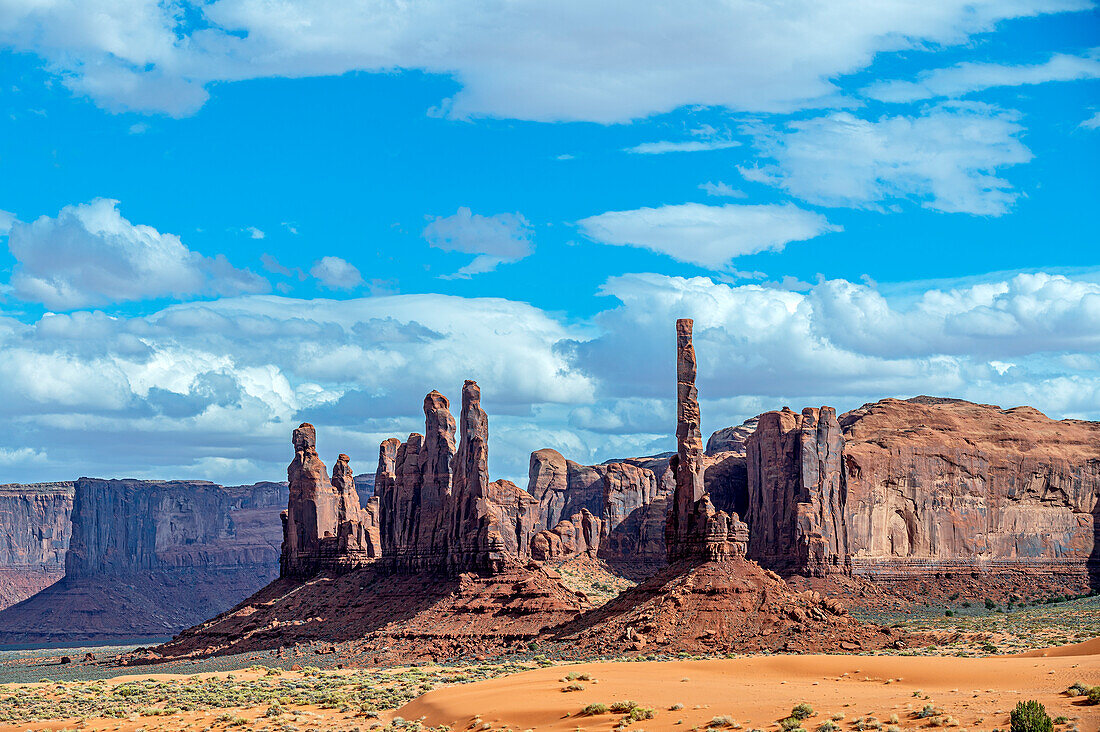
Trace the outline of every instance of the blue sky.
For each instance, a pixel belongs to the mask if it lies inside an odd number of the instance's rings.
[[[371,471],[380,439],[418,429],[421,396],[432,387],[457,398],[463,377],[479,379],[492,420],[492,471],[523,484],[529,451],[550,445],[582,463],[673,447],[672,319],[696,317],[705,431],[784,405],[850,408],[881,397],[933,393],[1010,406],[1028,403],[1055,417],[1100,419],[1100,211],[1100,13],[1092,2],[843,2],[623,4],[288,2],[14,2],[0,3],[0,246],[0,402],[10,428],[0,439],[0,482],[63,479],[82,474],[247,481],[278,478],[288,460],[289,430],[303,419],[317,423],[323,458],[348,451],[358,472]]]

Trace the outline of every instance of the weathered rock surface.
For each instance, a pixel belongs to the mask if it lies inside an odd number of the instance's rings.
[[[544,629],[572,619],[585,607],[584,601],[545,573],[510,564],[493,574],[466,572],[451,576],[430,572],[392,574],[382,562],[341,574],[320,573],[304,583],[281,577],[234,608],[178,635],[170,642],[132,661],[151,662],[166,658],[202,657],[277,649],[292,644],[314,642],[353,642],[358,652],[372,654],[378,663],[407,663],[412,660],[433,660],[521,650]]]
[[[74,488],[73,482],[0,485],[0,610],[28,597],[59,580],[64,574],[64,556],[68,546],[71,529],[70,519]]]
[[[1075,420],[1054,421],[1029,406],[1007,409],[957,400],[920,397],[908,400],[886,399],[847,413],[840,418],[845,437],[843,476],[847,497],[844,513],[853,572],[885,578],[928,573],[1011,570],[1084,574],[1100,574],[1098,503],[1100,495],[1100,423]]]
[[[164,636],[229,607],[273,578],[278,571],[279,511],[287,503],[288,491],[283,483],[261,483],[250,486],[224,487],[202,481],[105,480],[82,478],[75,482],[72,515],[72,534],[65,560],[65,577],[31,597],[0,612],[0,643],[75,642]]]
[[[740,425],[720,429],[711,434],[706,445],[706,455],[713,455],[721,453],[734,453],[742,456],[746,455],[746,444],[748,437],[757,429],[759,418],[755,417],[747,420]]]
[[[287,510],[282,513],[283,539],[280,556],[280,576],[308,577],[323,568],[346,569],[356,567],[377,558],[381,552],[377,510],[369,508],[374,499],[368,502],[368,510],[362,509],[349,456],[339,454],[330,480],[326,467],[316,452],[316,431],[312,424],[304,423],[293,431],[292,440],[296,454],[288,469],[289,497]]]
[[[585,466],[565,459],[556,450],[544,449],[531,454],[528,491],[538,502],[537,534],[530,541],[530,555],[538,561],[579,554],[597,557],[619,565],[629,564],[648,576],[666,562],[663,531],[671,480],[663,482],[658,476],[667,473],[668,457],[625,459],[592,466]]]
[[[844,481],[841,471],[844,440],[834,409],[824,406],[820,410],[807,408],[799,415],[788,409],[761,415],[756,429],[747,439],[748,482],[749,502],[746,518],[751,534],[748,550],[749,557],[772,569],[821,576],[828,572],[847,571],[847,538],[844,514]]]
[[[706,467],[702,446],[698,393],[695,385],[696,359],[692,341],[693,320],[681,319],[676,322],[677,350],[677,454],[671,458],[671,469],[676,483],[666,526],[666,544],[670,563],[686,559],[721,559],[745,555],[749,538],[747,525],[735,514],[716,509],[706,489],[704,478]]]

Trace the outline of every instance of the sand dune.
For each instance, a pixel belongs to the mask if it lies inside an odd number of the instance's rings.
[[[895,714],[902,730],[931,726],[914,714],[929,704],[942,711],[944,724],[970,730],[1008,729],[1008,713],[1019,700],[1039,699],[1053,716],[1077,717],[1079,730],[1098,730],[1100,709],[1060,693],[1074,682],[1100,683],[1100,656],[1079,656],[959,658],[950,657],[764,656],[705,661],[585,664],[541,669],[469,685],[439,689],[415,700],[396,712],[400,716],[464,730],[486,722],[521,730],[609,730],[623,715],[579,716],[583,706],[629,699],[656,710],[656,718],[632,725],[631,729],[688,729],[727,714],[747,729],[771,730],[798,702],[810,702],[817,714],[805,724],[812,730],[835,714],[845,714],[840,730],[849,730],[857,718],[871,715],[887,726]],[[567,672],[588,673],[595,681],[579,681],[584,690],[564,692],[562,679]],[[679,710],[668,709],[677,703],[684,706]]]

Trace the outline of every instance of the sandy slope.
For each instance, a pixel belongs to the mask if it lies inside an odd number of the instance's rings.
[[[1100,656],[953,658],[936,657],[756,656],[730,660],[591,664],[541,669],[505,678],[437,690],[412,701],[396,713],[403,717],[468,730],[477,717],[496,728],[507,726],[521,730],[609,730],[622,715],[577,716],[584,705],[629,699],[658,711],[654,719],[634,724],[630,729],[688,729],[708,722],[717,715],[730,715],[747,729],[773,730],[797,702],[808,701],[818,713],[805,724],[811,731],[834,714],[844,713],[841,730],[850,730],[856,718],[872,714],[886,726],[894,713],[902,730],[930,726],[913,713],[930,703],[955,719],[963,730],[1008,729],[1008,712],[1018,701],[1035,698],[1044,703],[1052,716],[1078,717],[1081,732],[1100,729],[1100,706],[1087,706],[1060,693],[1077,680],[1100,684]],[[568,671],[590,674],[596,683],[581,681],[585,690],[564,693],[562,678]],[[669,711],[674,704],[683,704],[683,710]]]

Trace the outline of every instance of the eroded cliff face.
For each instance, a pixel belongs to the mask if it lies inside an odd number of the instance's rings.
[[[846,520],[853,571],[887,578],[917,573],[1019,568],[1041,571],[1085,573],[1091,560],[1093,576],[1097,574],[1097,500],[1100,495],[1100,423],[1071,420],[1054,421],[1029,406],[1007,409],[955,400],[920,397],[909,400],[886,399],[844,414],[840,420],[846,438],[843,472],[847,493]]]
[[[1,610],[30,596],[59,580],[64,574],[64,558],[71,532],[70,518],[74,488],[73,482],[0,485],[0,606]]]
[[[261,483],[249,486],[225,487],[203,481],[106,480],[82,478],[75,482],[71,518],[71,537],[65,559],[65,577],[36,594],[0,612],[0,642],[74,642],[164,636],[224,610],[268,582],[277,574],[280,537],[279,511],[287,504],[288,492],[284,483]]]
[[[668,457],[627,459],[591,466],[582,465],[565,459],[556,450],[544,449],[531,454],[528,491],[538,503],[537,533],[530,541],[530,556],[539,561],[583,554],[616,563],[627,563],[640,566],[652,565],[651,571],[664,564],[666,556],[664,545],[664,525],[671,480],[662,481],[659,475],[667,472]]]
[[[382,553],[386,566],[398,572],[439,572],[451,575],[466,571],[501,572],[504,564],[527,555],[530,537],[537,520],[537,505],[509,482],[488,480],[488,417],[480,403],[480,387],[469,379],[463,385],[460,418],[457,423],[451,414],[449,400],[435,390],[424,397],[425,434],[412,433],[404,443],[392,438],[381,443],[375,488],[380,507]],[[455,443],[456,425],[459,429],[459,442]]]
[[[289,498],[286,510],[282,512],[283,536],[280,555],[280,575],[284,577],[300,577],[312,575],[324,569],[345,570],[365,565],[380,555],[380,541],[377,501],[372,497],[365,509],[360,504],[360,499],[348,454],[339,454],[330,480],[325,465],[316,452],[316,430],[310,423],[303,423],[293,432],[292,439],[295,450],[295,457],[288,468]]]
[[[819,576],[832,572],[846,572],[848,548],[845,518],[844,478],[841,472],[841,457],[845,442],[834,410],[828,406],[818,409],[806,408],[800,415],[786,408],[760,415],[756,429],[746,440],[748,491],[749,503],[745,518],[751,529],[748,556],[775,571],[792,571]]]

